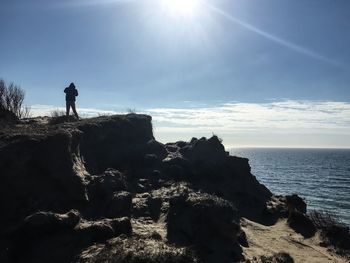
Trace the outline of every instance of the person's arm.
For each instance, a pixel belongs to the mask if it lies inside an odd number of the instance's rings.
[[[78,96],[78,91],[79,90],[75,89],[75,96]]]
[[[67,93],[67,88],[65,88],[64,91],[64,93]]]

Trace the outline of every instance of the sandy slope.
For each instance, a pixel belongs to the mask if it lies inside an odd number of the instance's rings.
[[[306,239],[289,228],[285,220],[281,220],[272,226],[266,226],[244,219],[243,218],[241,225],[247,236],[249,248],[244,248],[245,257],[252,260],[262,255],[271,255],[283,251],[291,255],[295,262],[296,263],[306,262],[309,263],[316,263],[331,262],[344,263],[349,262],[344,259],[330,252],[325,248],[318,245],[320,241],[318,235],[312,238]]]

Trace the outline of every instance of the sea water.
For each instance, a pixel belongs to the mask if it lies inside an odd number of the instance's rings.
[[[243,148],[239,149],[231,149],[230,154],[248,158],[252,172],[260,182],[267,186],[274,194],[283,194],[283,195],[296,193],[305,199],[309,209],[323,210],[328,211],[336,215],[346,224],[350,227],[350,149],[293,149],[259,148]]]

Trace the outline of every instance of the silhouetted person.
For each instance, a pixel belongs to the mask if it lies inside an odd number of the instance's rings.
[[[66,116],[68,117],[70,113],[70,108],[72,108],[72,110],[75,116],[79,119],[79,117],[77,113],[75,103],[77,95],[78,97],[78,92],[73,82],[69,85],[69,87],[65,88],[64,92],[66,93]]]

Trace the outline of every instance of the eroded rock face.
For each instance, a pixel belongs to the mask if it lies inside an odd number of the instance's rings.
[[[80,123],[77,127],[83,134],[80,147],[81,154],[84,158],[86,169],[92,174],[98,174],[104,172],[107,168],[123,169],[130,169],[138,165],[142,165],[144,156],[149,146],[148,143],[150,140],[154,140],[152,126],[151,117],[146,115],[129,114],[125,116],[111,117],[105,117],[97,118],[96,121],[88,121]]]
[[[28,236],[36,237],[42,235],[49,234],[70,229],[72,229],[80,222],[81,218],[79,211],[73,210],[65,214],[57,214],[50,212],[38,212],[31,215],[25,218],[20,226],[17,231],[23,233]]]
[[[265,203],[273,196],[266,187],[260,184],[250,172],[248,159],[230,156],[217,137],[196,139],[186,142],[163,144],[153,139],[151,116],[131,114],[129,115],[101,117],[72,122],[52,122],[47,118],[23,122],[9,131],[0,132],[0,201],[0,211],[7,211],[1,215],[0,234],[0,262],[97,262],[101,258],[108,262],[231,262],[242,258],[239,242],[243,244],[244,239],[239,224],[239,217],[258,218],[268,210]],[[291,198],[289,203],[299,210],[304,208],[297,198]],[[286,200],[281,206],[287,210]],[[138,251],[142,245],[144,250]]]
[[[189,142],[182,142],[167,144],[166,148],[169,152],[166,158],[162,160],[163,170],[161,170],[171,178],[178,181],[187,181],[193,184],[194,187],[216,195],[235,203],[239,211],[240,215],[253,219],[257,218],[266,207],[266,202],[271,198],[272,194],[265,186],[261,185],[251,173],[248,159],[231,156],[228,155],[220,141],[215,135],[209,139],[204,138],[198,139],[194,138]]]
[[[218,197],[207,194],[194,192],[187,193],[181,193],[178,195],[171,198],[169,202],[170,206],[167,218],[167,232],[169,241],[178,244],[206,244],[215,238],[236,241],[239,228],[239,218],[237,209],[233,205],[232,203]]]
[[[0,187],[0,211],[6,211],[1,218],[1,227],[7,228],[9,222],[12,224],[19,221],[25,217],[39,210],[59,212],[65,212],[75,206],[79,203],[87,201],[86,188],[86,172],[81,160],[78,147],[81,134],[79,131],[62,130],[44,134],[38,134],[16,135],[8,134],[6,140],[0,148],[0,169],[1,173],[0,178],[1,182]]]
[[[94,221],[88,221],[81,218],[80,214],[73,210],[65,214],[56,214],[49,212],[39,212],[27,217],[19,227],[15,229],[11,237],[12,241],[8,248],[7,262],[72,262],[81,249],[92,245],[96,243],[101,243],[105,242],[109,239],[116,237],[122,234],[128,236],[130,235],[132,230],[131,226],[130,219],[125,217],[123,218],[105,219]]]

